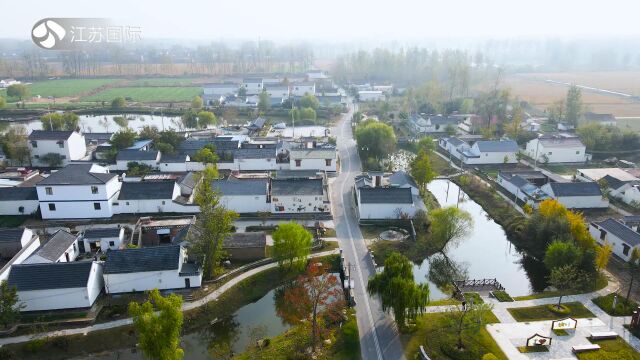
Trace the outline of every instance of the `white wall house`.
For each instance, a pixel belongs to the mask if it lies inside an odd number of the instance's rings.
[[[620,181],[640,181],[638,178],[623,169],[619,168],[591,168],[587,169],[577,169],[575,176],[576,180],[580,181],[591,182],[595,181],[596,182],[605,177],[608,176],[612,177]]]
[[[36,166],[48,166],[47,162],[41,161],[42,157],[50,153],[59,154],[62,158],[62,166],[66,165],[71,161],[81,160],[87,158],[88,160],[85,138],[81,133],[73,131],[55,131],[33,130],[29,136],[28,140],[32,163]]]
[[[589,230],[594,239],[601,245],[608,243],[612,245],[614,254],[625,261],[629,260],[631,256],[633,248],[637,247],[640,243],[640,234],[619,221],[610,218],[603,221],[590,223]]]
[[[376,220],[383,219],[398,219],[405,216],[412,219],[418,209],[414,203],[414,197],[410,188],[390,187],[355,187],[359,219],[372,219]]]
[[[27,228],[0,228],[0,258],[5,259],[12,259],[16,254],[36,237],[31,229]]]
[[[517,163],[516,155],[519,149],[517,143],[511,140],[482,140],[474,143],[471,148],[462,150],[461,155],[461,160],[466,164],[510,164]]]
[[[467,143],[460,139],[456,137],[443,137],[438,140],[438,145],[443,149],[449,153],[452,157],[461,160],[462,158],[462,151],[470,149],[470,147]]]
[[[241,179],[236,180],[217,180],[212,183],[212,187],[220,192],[220,201],[226,208],[241,214],[244,213],[270,212],[271,208],[269,192],[269,183],[268,179]]]
[[[530,157],[541,163],[579,163],[587,161],[586,146],[576,137],[570,137],[555,136],[551,137],[542,137],[531,140],[527,143],[525,153]]]
[[[114,212],[112,206],[120,191],[121,184],[116,174],[109,173],[107,169],[95,164],[71,164],[53,173],[43,180],[39,182],[36,186],[42,217],[44,219],[100,218],[107,218],[112,216]]]
[[[569,209],[603,208],[607,208],[609,204],[608,200],[604,198],[599,185],[595,182],[571,182],[565,183],[555,182],[551,182],[542,186],[541,189],[551,197],[557,200],[563,205]]]
[[[616,182],[611,179],[608,179],[607,183],[609,190],[609,195],[619,199],[626,203],[631,205],[636,206],[640,205],[640,183],[635,181],[629,182]],[[606,177],[602,179],[606,179]]]
[[[161,158],[158,165],[158,169],[162,172],[187,172],[187,164],[190,160],[190,157],[187,155],[170,155],[162,154]]]
[[[290,170],[312,170],[333,172],[337,171],[337,154],[335,148],[302,148],[298,149],[290,149]]]
[[[533,182],[537,182],[539,186],[541,181],[548,181],[548,178],[542,173],[538,171],[500,171],[496,179],[496,183],[512,194],[516,198],[528,204],[534,208],[537,208],[540,202],[549,198],[549,195]]]
[[[17,293],[20,303],[24,305],[23,311],[39,311],[63,309],[86,308],[91,307],[102,290],[103,286],[102,265],[96,262],[85,261],[83,262],[39,264],[18,264],[11,267],[8,279],[8,285],[17,287]]]
[[[158,165],[162,154],[158,151],[148,150],[150,151],[127,150],[123,150],[119,151],[116,157],[116,165],[111,168],[115,170],[126,171],[129,163],[133,162],[149,166],[153,169],[158,169]]]
[[[21,249],[8,261],[5,264],[0,270],[0,281],[4,281],[7,280],[12,266],[23,263],[26,259],[30,257],[36,250],[40,248],[41,243],[38,235],[33,235],[31,239],[27,243],[23,245]]]
[[[288,85],[272,84],[265,84],[264,87],[265,88],[267,93],[270,98],[275,98],[284,99],[289,98],[290,94],[290,89]]]
[[[122,248],[124,240],[124,228],[119,227],[117,228],[91,228],[84,231],[81,238],[82,244],[81,251],[86,252],[95,252],[100,251],[105,252],[108,250],[114,250]]]
[[[79,236],[71,234],[64,230],[58,230],[53,236],[32,255],[24,261],[25,264],[44,263],[71,262],[75,261],[80,252],[79,247]]]
[[[360,90],[362,91],[358,91],[358,93],[359,101],[363,102],[374,101],[382,101],[386,99],[386,98],[385,94],[381,91],[369,90]]]
[[[138,292],[156,289],[162,290],[201,287],[202,271],[196,264],[186,262],[187,258],[186,249],[178,245],[146,247],[137,249],[128,249],[108,251],[104,269],[104,283],[106,294],[131,292]]]
[[[330,206],[328,198],[325,193],[322,179],[274,179],[271,183],[271,213],[323,213],[330,212]]]
[[[408,120],[409,125],[412,130],[417,133],[444,133],[450,129],[457,130],[458,121],[456,118],[452,118],[440,115],[427,115],[423,116],[418,114],[412,114]]]
[[[249,95],[256,95],[261,93],[263,89],[263,82],[262,78],[247,78],[243,79],[241,87],[244,87],[246,90],[246,94]]]
[[[0,215],[26,215],[31,214],[37,211],[39,205],[36,187],[0,187]]]
[[[114,214],[144,214],[168,212],[171,213],[195,213],[199,212],[198,206],[178,200],[181,195],[180,188],[175,181],[142,181],[140,182],[123,182],[117,200],[113,204]]]
[[[316,87],[314,82],[295,82],[290,85],[290,94],[293,96],[303,96],[308,94],[311,95],[315,95],[316,91]]]

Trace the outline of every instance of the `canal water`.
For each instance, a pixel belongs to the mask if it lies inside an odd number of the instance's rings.
[[[125,114],[121,115],[79,115],[79,126],[84,133],[116,132],[122,128],[112,119],[119,116],[125,117],[128,120],[126,125],[130,128],[136,131],[140,130],[145,126],[155,126],[160,130],[164,129],[183,130],[184,128],[180,116],[141,115],[133,114]],[[34,120],[30,121],[8,122],[11,126],[21,125],[26,127],[29,134],[33,130],[47,130],[46,125],[39,120]]]
[[[429,184],[428,189],[434,194],[441,206],[456,206],[470,213],[474,222],[472,231],[468,237],[449,247],[446,251],[446,260],[443,255],[437,254],[414,266],[414,278],[421,283],[429,283],[431,292],[431,298],[435,300],[448,297],[435,284],[440,282],[444,279],[465,277],[471,279],[495,278],[505,287],[507,292],[513,296],[519,296],[542,290],[532,287],[532,283],[539,284],[539,279],[531,279],[522,263],[526,265],[532,261],[515,249],[501,226],[491,219],[479,204],[469,198],[467,194],[460,190],[458,186],[448,180],[435,180]]]

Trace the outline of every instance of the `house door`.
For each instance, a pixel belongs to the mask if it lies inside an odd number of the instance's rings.
[[[185,288],[190,288],[190,280],[189,278],[185,278]]]
[[[68,253],[65,253],[65,256],[66,262],[70,262],[70,258]]]

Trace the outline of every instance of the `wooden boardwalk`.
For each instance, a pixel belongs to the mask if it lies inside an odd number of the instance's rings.
[[[476,279],[458,280],[453,283],[458,293],[473,292],[483,293],[487,293],[493,291],[506,290],[495,278],[493,279]]]

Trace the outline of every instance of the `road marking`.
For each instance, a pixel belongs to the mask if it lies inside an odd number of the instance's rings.
[[[369,321],[372,328],[374,343],[378,359],[383,360],[381,349],[379,344],[378,337],[368,298],[366,295],[366,288],[363,281],[363,276],[354,242],[353,235],[351,231],[351,224],[349,220],[349,216],[347,214],[347,207],[343,199],[343,214],[346,223],[350,242],[354,257],[356,257],[354,265],[359,276],[359,281],[360,285],[365,292],[364,299],[366,309]],[[345,191],[346,177],[342,182],[340,192],[341,190],[340,196],[344,197]],[[343,149],[346,151],[349,162],[349,168],[351,167],[351,163],[349,147],[347,146]],[[344,124],[341,128],[341,135],[344,140]],[[345,175],[349,176],[350,171]],[[345,119],[345,125],[347,122]]]

